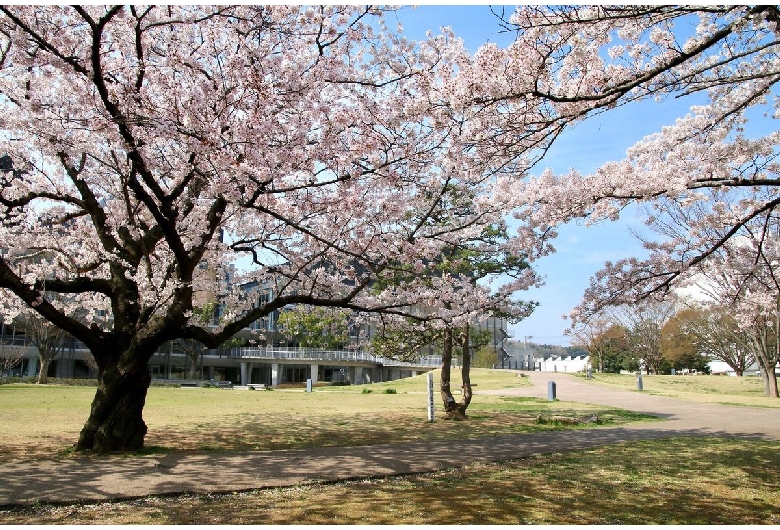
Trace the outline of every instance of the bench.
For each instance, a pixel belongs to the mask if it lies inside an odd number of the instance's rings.
[[[267,390],[268,388],[266,384],[247,384],[248,389],[251,390]]]
[[[233,385],[232,381],[220,381],[210,380],[205,386],[209,387],[213,387],[223,389],[233,389]]]

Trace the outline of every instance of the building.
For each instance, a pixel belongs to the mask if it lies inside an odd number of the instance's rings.
[[[277,315],[270,315],[239,333],[237,337],[250,338],[258,330],[267,332],[261,344],[217,349],[206,349],[191,341],[176,341],[167,343],[156,352],[148,363],[153,380],[194,384],[205,381],[229,381],[236,385],[263,384],[273,387],[288,384],[300,384],[310,380],[314,383],[361,384],[394,380],[423,373],[441,367],[442,355],[432,347],[426,347],[419,358],[411,362],[400,361],[375,355],[355,341],[337,349],[301,347],[288,340],[274,328]],[[0,359],[5,359],[2,374],[21,377],[35,377],[38,372],[38,352],[29,338],[4,325],[0,337]],[[79,341],[69,339],[62,351],[52,362],[48,373],[49,377],[72,378],[96,378],[97,368],[88,349]],[[474,326],[478,331],[486,330],[491,333],[493,345],[499,350],[506,336],[506,321],[502,319],[489,319]],[[457,367],[458,363],[454,358],[452,366]]]

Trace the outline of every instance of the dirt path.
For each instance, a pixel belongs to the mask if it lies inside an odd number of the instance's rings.
[[[558,399],[607,405],[660,416],[669,421],[594,429],[487,437],[471,440],[292,450],[188,455],[171,454],[140,457],[75,458],[58,462],[8,463],[0,465],[0,505],[31,504],[37,502],[72,502],[141,497],[147,495],[186,492],[206,493],[239,491],[265,487],[422,472],[461,465],[465,461],[476,462],[497,461],[539,454],[631,441],[685,435],[713,435],[780,440],[780,409],[730,407],[687,402],[635,392],[622,391],[577,380],[570,375],[558,373],[528,372],[533,387],[500,391],[479,391],[483,393],[498,393],[546,398],[548,381],[555,381]]]

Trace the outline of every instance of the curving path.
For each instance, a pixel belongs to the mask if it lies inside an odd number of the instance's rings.
[[[630,441],[686,435],[707,435],[780,440],[780,410],[698,404],[636,392],[622,391],[584,382],[564,373],[526,372],[532,383],[531,387],[477,393],[503,394],[547,398],[547,382],[555,380],[558,400],[587,402],[619,407],[662,417],[668,421],[594,429],[487,437],[471,440],[292,450],[188,455],[174,454],[130,458],[120,457],[92,458],[84,457],[65,460],[0,465],[0,506],[53,502],[93,501],[185,492],[210,493],[249,490],[258,488],[422,472],[461,465],[465,462],[499,461],[539,454],[571,450]]]

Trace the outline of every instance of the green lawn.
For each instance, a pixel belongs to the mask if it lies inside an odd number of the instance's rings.
[[[162,452],[171,451],[232,451],[355,445],[357,439],[361,445],[478,436],[568,428],[558,424],[542,424],[537,421],[538,416],[560,415],[577,418],[598,414],[602,421],[613,425],[652,419],[628,411],[578,403],[501,396],[475,395],[469,410],[469,422],[427,421],[427,375],[387,383],[341,387],[318,387],[310,394],[301,389],[264,391],[151,387],[143,414],[149,430],[146,439],[146,451]],[[64,457],[75,442],[88,414],[95,388],[51,385],[12,384],[0,386],[0,424],[16,426],[0,435],[0,461]],[[526,378],[519,378],[512,372],[496,370],[474,370],[473,379],[480,389],[510,388],[529,384]],[[435,401],[439,420],[443,416],[438,393]]]

